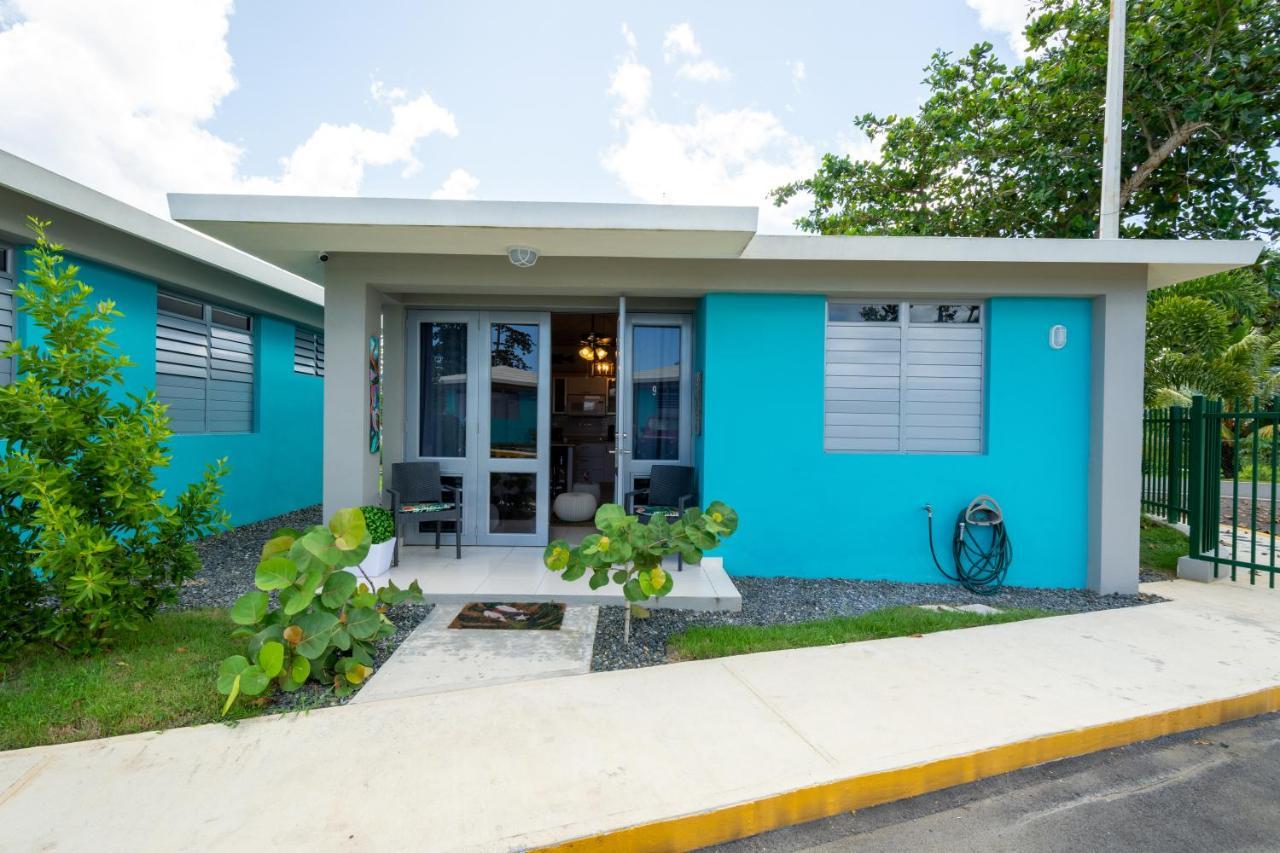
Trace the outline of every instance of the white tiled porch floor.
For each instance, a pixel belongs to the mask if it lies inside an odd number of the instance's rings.
[[[542,565],[543,548],[533,547],[463,546],[461,559],[456,559],[452,543],[437,550],[430,546],[402,546],[399,565],[383,576],[403,588],[414,580],[418,581],[428,603],[466,603],[479,600],[500,600],[526,602],[547,601],[576,605],[620,605],[626,602],[619,586],[613,583],[595,592],[588,587],[589,574],[573,582],[566,582]],[[724,569],[720,558],[706,557],[699,566],[686,565],[682,571],[676,571],[676,559],[670,558],[664,566],[676,578],[671,594],[644,606],[659,608],[728,611],[741,611],[741,596]]]

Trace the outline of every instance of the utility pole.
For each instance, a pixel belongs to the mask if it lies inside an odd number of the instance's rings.
[[[1111,0],[1108,38],[1106,83],[1104,117],[1104,128],[1100,215],[1098,237],[1104,239],[1118,239],[1121,216],[1120,208],[1122,115],[1123,111],[1126,11],[1125,0]]]

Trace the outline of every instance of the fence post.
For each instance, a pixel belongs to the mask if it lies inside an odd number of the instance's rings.
[[[1204,503],[1205,492],[1203,479],[1206,460],[1204,437],[1205,433],[1205,399],[1198,395],[1193,397],[1190,412],[1188,514],[1190,556],[1198,556],[1202,551]]]
[[[1168,445],[1168,455],[1166,463],[1166,518],[1172,523],[1181,522],[1182,492],[1183,423],[1185,408],[1178,406],[1169,408],[1170,434]]]

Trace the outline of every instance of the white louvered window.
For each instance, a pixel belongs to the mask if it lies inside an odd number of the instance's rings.
[[[16,332],[16,319],[13,292],[15,286],[14,261],[14,250],[0,243],[0,351],[14,340]],[[13,359],[0,357],[0,386],[12,383],[14,371]]]
[[[294,345],[294,372],[322,377],[324,376],[324,334],[312,330],[296,327]]]
[[[828,452],[980,453],[983,445],[984,305],[974,302],[830,302],[826,330],[824,446]]]
[[[178,433],[208,433],[247,432],[253,430],[253,409],[255,358],[252,319],[248,315],[161,292],[157,301],[156,352],[156,391],[159,401],[167,405],[172,429]]]

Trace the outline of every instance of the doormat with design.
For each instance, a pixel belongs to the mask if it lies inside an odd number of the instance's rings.
[[[448,627],[452,629],[504,629],[527,630],[559,630],[562,624],[566,605],[549,603],[509,603],[473,602],[464,606]]]

